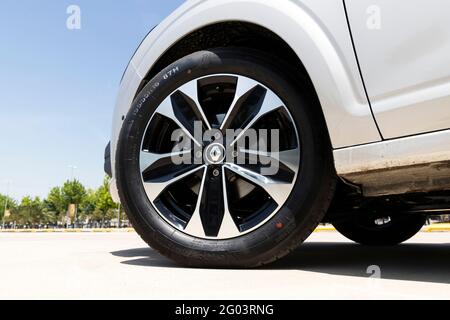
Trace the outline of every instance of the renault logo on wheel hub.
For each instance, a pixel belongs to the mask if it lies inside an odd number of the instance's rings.
[[[205,159],[208,164],[219,164],[223,162],[226,154],[224,146],[218,143],[213,143],[206,148],[205,153]]]

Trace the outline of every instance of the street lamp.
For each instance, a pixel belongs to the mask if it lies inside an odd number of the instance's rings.
[[[77,166],[73,165],[69,165],[68,168],[71,169],[71,179],[74,180],[75,180],[75,178],[74,173],[77,168]]]

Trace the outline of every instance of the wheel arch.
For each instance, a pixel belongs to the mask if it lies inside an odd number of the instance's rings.
[[[289,0],[280,0],[275,3],[262,0],[199,0],[187,2],[159,25],[148,35],[136,52],[125,72],[120,88],[114,115],[111,150],[114,159],[115,148],[124,117],[127,113],[136,95],[148,79],[181,56],[200,50],[215,47],[238,46],[267,51],[293,64],[293,73],[306,77],[315,93],[325,118],[333,148],[338,148],[378,141],[380,137],[373,119],[368,102],[362,91],[362,87],[355,79],[355,66],[349,66],[336,39],[314,13],[302,3]],[[232,35],[223,37],[227,32]]]
[[[206,50],[220,47],[225,48],[229,47],[256,50],[277,58],[291,65],[293,71],[289,76],[293,78],[301,77],[305,81],[316,96],[315,89],[307,72],[302,62],[292,48],[282,39],[276,34],[270,30],[260,25],[243,21],[226,21],[214,23],[193,31],[180,39],[164,52],[155,62],[143,78],[136,93],[136,96],[148,82],[161,71],[169,65],[183,57],[198,51]]]

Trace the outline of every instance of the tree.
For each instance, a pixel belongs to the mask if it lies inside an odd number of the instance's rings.
[[[53,187],[50,191],[47,197],[43,203],[43,209],[45,214],[52,224],[56,224],[59,221],[61,221],[61,218],[64,217],[67,209],[67,205],[62,193],[62,188],[58,187]]]
[[[113,201],[109,193],[109,178],[105,177],[102,185],[96,190],[87,190],[78,180],[66,181],[62,187],[55,187],[51,189],[46,199],[43,201],[38,197],[33,198],[28,196],[23,198],[19,205],[12,199],[8,197],[8,208],[11,212],[11,216],[5,219],[5,222],[15,222],[20,225],[28,225],[49,224],[54,225],[63,220],[67,213],[70,204],[74,204],[78,210],[77,216],[82,220],[90,219],[101,222],[103,226],[105,221],[116,218],[117,210],[117,206]],[[0,195],[0,218],[3,218],[6,199],[5,196]]]
[[[75,179],[76,180],[69,181],[69,180],[65,182],[62,188],[62,197],[67,207],[66,206],[67,210],[70,204],[74,204],[76,209],[78,208],[79,204],[83,202],[83,201],[86,196],[86,190],[84,186],[77,180]]]
[[[32,198],[26,195],[22,200],[15,213],[14,214],[14,220],[20,224],[24,225],[29,224],[36,225],[34,224],[45,223],[45,217],[43,213],[43,204],[39,197]]]
[[[86,195],[83,200],[79,207],[79,213],[80,219],[87,220],[85,219],[92,218],[96,208],[97,198],[96,191],[91,189],[87,190],[87,191]]]
[[[95,193],[96,201],[95,210],[93,214],[93,218],[98,221],[101,221],[102,227],[104,224],[105,220],[114,218],[115,214],[115,210],[117,206],[112,199],[109,192],[109,178],[105,176],[103,183]]]
[[[67,205],[72,204],[79,205],[83,200],[86,195],[86,190],[84,186],[77,180],[74,180],[70,181],[66,181],[63,186],[61,192],[62,190],[62,197]]]
[[[0,194],[0,222],[2,221],[4,216],[5,210],[5,208],[11,212],[12,212],[16,209],[17,205],[16,201],[13,199],[4,195]],[[5,217],[5,222],[7,222],[10,220],[9,219]]]

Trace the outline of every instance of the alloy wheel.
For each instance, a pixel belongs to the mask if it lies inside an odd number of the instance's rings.
[[[297,129],[288,109],[278,95],[261,83],[244,76],[229,74],[216,74],[192,80],[183,85],[166,97],[153,113],[143,136],[139,160],[143,186],[149,200],[162,218],[178,230],[192,236],[205,239],[229,239],[244,235],[262,226],[280,210],[292,192],[300,167],[300,142]]]

